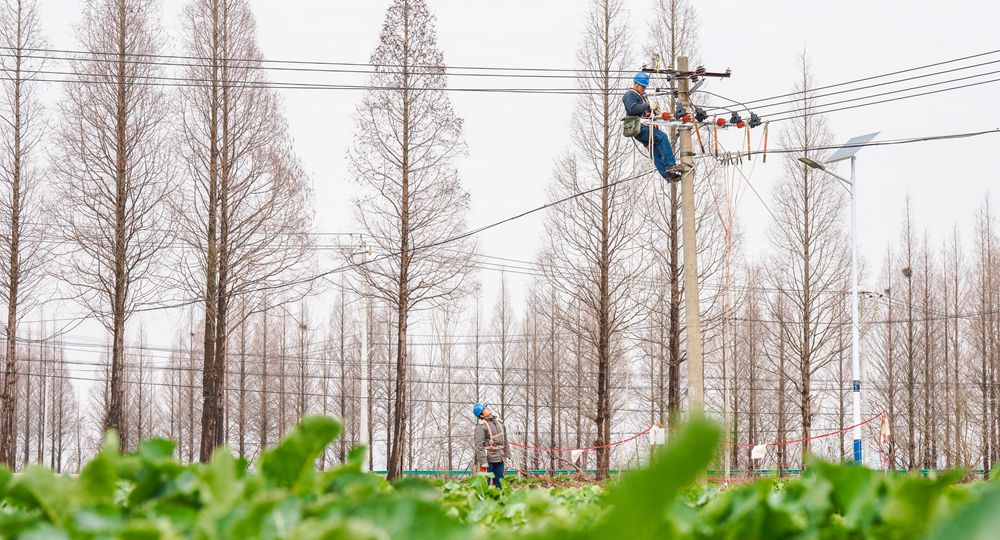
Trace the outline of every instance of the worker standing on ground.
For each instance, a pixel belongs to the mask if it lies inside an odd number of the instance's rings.
[[[667,134],[661,130],[655,129],[650,125],[642,124],[635,137],[644,147],[650,149],[656,169],[666,180],[677,180],[681,177],[678,173],[678,166]],[[652,115],[652,108],[645,93],[650,81],[649,73],[639,72],[634,76],[632,87],[628,89],[623,97],[623,102],[628,116],[641,117],[648,117]],[[651,134],[653,143],[650,147],[650,138]]]
[[[504,460],[509,457],[509,448],[501,419],[495,415],[488,404],[479,402],[474,404],[473,411],[478,420],[474,432],[474,442],[476,462],[479,466],[481,472],[489,472],[494,476],[490,482],[498,488],[502,488],[502,481],[504,474]]]

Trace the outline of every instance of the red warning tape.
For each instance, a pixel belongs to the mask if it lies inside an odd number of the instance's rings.
[[[539,447],[530,445],[526,445],[508,441],[509,444],[516,447],[541,451],[554,452],[567,452],[593,450],[616,446],[629,442],[638,438],[652,430],[655,425],[650,425],[648,428],[626,439],[621,440],[602,445],[578,448],[557,448]]]

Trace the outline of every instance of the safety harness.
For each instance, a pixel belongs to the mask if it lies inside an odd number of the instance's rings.
[[[498,433],[494,434],[488,419],[482,419],[487,429],[488,435],[488,446],[484,446],[488,450],[503,450],[503,446],[494,446],[494,438],[505,436],[503,430]],[[499,418],[496,422],[500,423]]]

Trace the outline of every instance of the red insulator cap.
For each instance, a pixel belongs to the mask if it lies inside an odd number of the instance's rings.
[[[692,115],[690,114],[686,114],[682,117],[682,121],[686,123],[691,122],[692,118]]]
[[[666,121],[672,120],[673,116],[670,112],[665,111],[661,113],[661,118]]]
[[[727,121],[723,118],[719,117],[716,121],[716,125],[720,127],[724,127],[726,125]]]
[[[741,121],[736,124],[736,125],[738,128],[742,128],[745,127],[746,123],[743,121]]]

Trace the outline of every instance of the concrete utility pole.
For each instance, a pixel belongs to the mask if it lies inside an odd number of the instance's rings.
[[[700,299],[698,287],[697,256],[696,242],[694,176],[691,126],[685,126],[680,129],[680,161],[688,167],[681,178],[682,204],[682,227],[685,304],[687,364],[690,403],[689,413],[690,417],[699,417],[704,415],[704,379],[701,330],[700,325]],[[689,95],[690,77],[682,76],[678,79],[679,89],[679,99],[685,111],[691,111]],[[685,55],[677,58],[677,70],[682,73],[688,72],[688,59]]]

